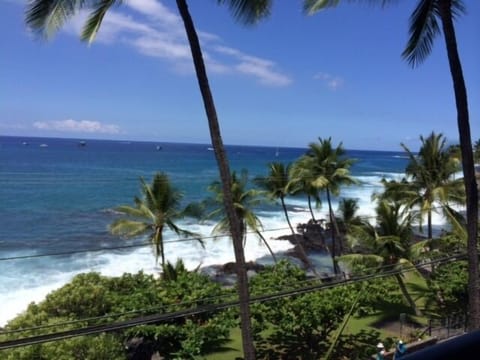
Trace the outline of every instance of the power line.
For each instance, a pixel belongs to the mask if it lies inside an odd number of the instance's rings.
[[[17,347],[67,339],[74,337],[124,329],[140,325],[162,322],[197,314],[222,310],[239,305],[239,301],[233,301],[220,304],[205,305],[191,309],[157,315],[149,315],[115,323],[100,325],[95,325],[77,329],[19,339],[0,342],[0,350]],[[254,297],[250,299],[249,303],[265,302],[291,296],[299,295],[319,290],[328,289],[339,286],[343,286],[365,281],[404,273],[412,271],[419,267],[424,267],[436,264],[452,262],[458,261],[467,256],[465,254],[461,256],[456,255],[434,260],[415,266],[409,266],[402,269],[367,275],[345,279],[325,284],[316,285],[302,288],[283,291],[272,294]]]

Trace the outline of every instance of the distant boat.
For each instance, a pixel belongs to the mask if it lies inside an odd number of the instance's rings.
[[[21,143],[23,144],[21,145],[28,146],[29,144],[29,143],[25,141]]]
[[[162,146],[158,145],[156,147],[157,152],[158,151],[162,150]]]
[[[38,146],[44,148],[48,147],[48,144],[43,143]]]
[[[208,151],[212,151],[215,150],[211,147],[208,147],[207,149]]]
[[[84,147],[85,145],[86,147],[87,142],[82,140],[83,141],[79,141],[78,146]]]
[[[275,153],[275,157],[278,157],[280,153],[279,150],[279,148],[277,148]]]

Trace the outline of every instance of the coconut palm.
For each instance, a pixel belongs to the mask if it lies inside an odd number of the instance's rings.
[[[408,147],[402,144],[410,159],[406,169],[407,178],[400,181],[392,181],[388,182],[384,181],[384,193],[379,196],[393,199],[407,205],[408,209],[418,208],[421,214],[419,224],[422,228],[423,219],[423,215],[427,215],[427,224],[428,238],[432,240],[432,214],[438,205],[442,208],[455,204],[464,204],[465,198],[462,183],[462,179],[455,179],[455,174],[459,169],[457,160],[451,156],[449,148],[445,146],[446,140],[442,134],[436,134],[432,132],[427,138],[420,136],[421,146],[418,154],[412,153]]]
[[[179,235],[195,237],[203,247],[203,241],[195,234],[189,231],[182,229],[175,224],[175,220],[184,216],[185,212],[179,209],[182,194],[171,186],[168,176],[164,173],[159,172],[155,174],[151,185],[147,184],[143,178],[140,179],[141,185],[141,197],[134,197],[135,206],[124,205],[117,207],[116,211],[128,217],[115,220],[110,226],[110,230],[112,234],[119,235],[130,238],[146,235],[154,246],[154,251],[157,261],[159,256],[161,257],[162,270],[165,266],[165,255],[163,237],[164,229],[168,228]]]
[[[379,200],[376,210],[376,225],[374,226],[367,222],[357,229],[354,236],[350,238],[352,247],[358,247],[362,249],[363,254],[350,254],[339,257],[340,262],[350,266],[361,264],[365,265],[373,271],[389,271],[397,269],[400,270],[404,265],[413,266],[411,262],[410,244],[413,234],[412,225],[413,217],[409,214],[405,214],[402,210],[402,205],[397,203],[385,200]],[[409,293],[406,287],[401,274],[394,275],[398,283],[403,296],[415,313],[419,313],[415,303]]]
[[[340,232],[345,235],[347,242],[358,232],[358,229],[362,227],[365,222],[365,219],[357,215],[359,208],[357,199],[348,198],[344,198],[339,201],[337,212],[336,220],[339,225]]]
[[[355,184],[358,182],[350,175],[350,168],[354,161],[345,157],[345,151],[341,142],[335,149],[332,145],[331,138],[325,139],[319,138],[319,143],[310,143],[308,152],[304,156],[304,160],[309,168],[311,173],[310,184],[316,189],[325,191],[329,210],[329,217],[331,229],[332,247],[331,255],[334,262],[334,269],[337,271],[335,264],[336,248],[336,238],[339,234],[338,226],[334,214],[332,206],[332,196],[339,196],[341,186]]]
[[[409,30],[410,36],[405,49],[401,55],[414,67],[422,63],[431,52],[435,37],[441,34],[442,29],[445,43],[454,92],[457,111],[457,123],[460,142],[464,184],[466,196],[467,207],[468,251],[469,285],[469,307],[470,328],[475,329],[480,327],[480,283],[477,244],[478,220],[478,192],[475,171],[468,109],[467,92],[457,45],[454,21],[466,12],[463,0],[418,0],[417,5],[410,18],[410,25]],[[338,5],[340,0],[304,0],[304,9],[310,14],[320,10]],[[394,0],[380,0],[376,1],[382,6]],[[362,0],[366,2],[375,2],[370,0]]]
[[[279,162],[273,162],[268,165],[269,172],[268,175],[264,177],[260,176],[254,179],[255,183],[266,191],[269,198],[273,200],[280,200],[281,205],[287,222],[292,234],[296,234],[290,221],[290,220],[285,202],[285,198],[289,195],[289,184],[290,182],[289,175],[291,164],[285,165]]]
[[[290,191],[293,195],[304,194],[307,196],[307,202],[312,221],[315,223],[317,222],[312,205],[312,200],[315,200],[315,207],[317,208],[321,207],[321,201],[319,189],[313,186],[311,179],[313,178],[311,162],[310,158],[303,156],[296,160],[290,168],[290,181],[288,185]]]
[[[262,193],[253,188],[248,188],[248,174],[246,170],[242,170],[239,176],[234,170],[231,177],[232,181],[232,193],[236,215],[241,224],[241,235],[245,244],[247,232],[251,231],[255,233],[268,249],[275,263],[277,258],[262,233],[263,227],[261,222],[257,215],[253,212],[253,207],[257,206],[261,201]],[[224,195],[220,182],[216,181],[209,186],[208,190],[214,194],[213,198],[207,200],[207,206],[212,205],[217,207],[206,216],[210,219],[219,219],[216,225],[213,229],[214,235],[230,235],[230,229],[229,218],[226,216],[224,206]]]
[[[283,163],[277,162],[269,163],[269,174],[265,177],[256,177],[254,182],[266,191],[268,197],[275,200],[279,198],[288,224],[295,240],[297,235],[290,221],[285,201],[285,196],[299,192],[296,188],[298,184],[291,181],[290,176],[292,167],[289,163],[286,167]],[[316,271],[313,265],[309,259],[301,241],[297,241],[296,244],[303,262],[317,275]],[[313,212],[311,208],[311,201],[309,196],[309,207],[313,219]],[[319,200],[318,195],[317,198]]]
[[[237,264],[237,275],[243,348],[245,360],[255,359],[255,352],[251,330],[248,281],[244,264],[245,263],[240,224],[235,214],[231,191],[231,184],[229,164],[222,140],[218,119],[212,93],[209,84],[203,56],[198,37],[186,0],[176,0],[177,7],[183,22],[190,47],[195,70],[208,122],[212,144],[218,166],[224,194],[224,204],[231,228],[230,230],[233,241],[235,257]],[[105,15],[111,7],[122,4],[123,0],[29,0],[26,13],[26,21],[31,30],[43,36],[50,36],[62,27],[66,21],[82,10],[89,11],[89,16],[85,24],[81,38],[86,41],[92,42],[100,28],[102,22]],[[240,0],[218,0],[218,3],[227,5],[235,18],[247,24],[252,23],[269,14],[270,1]]]

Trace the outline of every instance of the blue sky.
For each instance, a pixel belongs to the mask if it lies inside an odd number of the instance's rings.
[[[438,37],[431,55],[419,68],[412,69],[400,56],[407,39],[408,19],[415,2],[406,0],[385,9],[364,5],[348,4],[308,17],[301,13],[301,1],[275,1],[270,18],[254,26],[245,27],[235,22],[225,7],[218,6],[214,0],[190,0],[190,9],[201,38],[211,85],[219,115],[224,143],[233,144],[303,147],[320,137],[330,137],[351,149],[398,150],[402,141],[415,150],[420,134],[426,135],[433,130],[444,133],[450,142],[458,142],[454,98],[443,38]],[[209,133],[185,35],[173,0],[130,0],[107,15],[96,42],[90,46],[79,41],[78,33],[84,19],[81,15],[70,22],[52,40],[45,42],[33,38],[23,23],[24,0],[0,0],[0,41],[2,48],[0,59],[0,135],[7,135],[142,140],[151,141],[209,143]],[[466,1],[469,13],[457,22],[457,35],[469,96],[471,130],[474,141],[480,137],[480,49],[478,45],[480,1]]]

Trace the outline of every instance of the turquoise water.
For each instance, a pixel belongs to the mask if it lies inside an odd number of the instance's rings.
[[[126,244],[143,243],[143,239],[125,241],[108,234],[107,227],[116,216],[112,209],[119,204],[130,204],[139,191],[139,177],[144,177],[148,182],[156,171],[165,171],[176,187],[184,193],[184,203],[201,200],[208,196],[207,186],[219,176],[211,145],[89,140],[84,147],[74,139],[0,137],[0,259],[15,256],[105,248]],[[155,263],[149,246],[130,249],[97,251],[70,255],[13,260],[0,260],[0,324],[34,300],[38,301],[49,291],[63,284],[78,272],[94,270],[113,275],[142,269],[148,272],[156,272]],[[368,215],[374,213],[370,197],[372,192],[380,188],[380,179],[398,177],[403,173],[407,159],[402,152],[348,151],[348,156],[358,159],[351,172],[361,181],[360,185],[344,189],[341,195],[359,199],[362,214]],[[266,165],[272,161],[291,162],[303,154],[306,149],[239,146],[227,146],[231,169],[247,169],[252,177],[266,174]],[[192,243],[171,243],[166,246],[167,257],[172,261],[181,256],[189,266],[207,265],[234,260],[228,239],[209,242],[205,250]],[[267,239],[288,232],[280,208],[272,205],[263,205],[257,209],[267,232]],[[294,223],[308,219],[304,198],[288,199]],[[245,255],[250,259],[263,258],[267,252],[256,240],[249,240]],[[212,224],[199,224],[186,219],[182,225],[205,236],[210,236]],[[272,241],[272,247],[278,252],[284,251],[290,246],[286,242]],[[326,209],[318,209],[318,217],[324,216]],[[167,239],[176,240],[175,236],[167,233]]]

